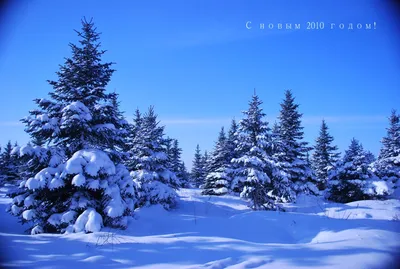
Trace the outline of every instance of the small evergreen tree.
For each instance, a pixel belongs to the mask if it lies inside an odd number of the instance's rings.
[[[11,141],[8,141],[8,142],[4,148],[4,151],[1,153],[0,158],[0,181],[2,184],[7,183],[15,183],[15,182],[19,177],[19,161],[17,157],[16,159],[16,156],[12,154],[14,148],[18,148],[18,144],[16,142],[14,146],[12,146]]]
[[[237,142],[237,138],[238,126],[235,119],[232,119],[229,131],[228,130],[228,135],[226,145],[229,155],[228,160],[229,158],[229,162],[234,158],[236,158],[237,152],[235,151]]]
[[[184,162],[182,161],[181,160],[179,167],[178,173],[177,174],[178,178],[180,178],[181,183],[181,187],[186,188],[190,187],[190,173],[188,172]]]
[[[324,119],[321,126],[318,138],[316,139],[316,143],[314,148],[314,152],[312,156],[312,165],[318,181],[318,186],[320,190],[326,189],[326,183],[328,176],[328,171],[334,168],[336,163],[340,157],[340,153],[337,153],[338,147],[332,144],[333,140],[335,139],[331,136],[328,131],[328,127]]]
[[[230,154],[229,150],[227,146],[227,139],[225,133],[224,128],[222,127],[217,141],[216,142],[214,150],[208,162],[208,170],[207,174],[205,178],[205,182],[202,193],[204,195],[223,195],[227,193],[230,180],[226,170],[230,161]]]
[[[374,180],[374,175],[368,167],[369,165],[368,160],[366,157],[366,153],[359,141],[353,138],[349,147],[345,152],[343,159],[337,165],[336,169],[332,170],[329,175],[327,197],[334,202],[346,203],[359,200],[371,199],[378,195],[374,190],[371,191],[372,184],[371,180]]]
[[[133,161],[136,169],[131,172],[131,176],[135,182],[139,187],[140,198],[139,205],[163,204],[164,208],[169,209],[175,206],[177,195],[175,191],[180,184],[174,172],[168,169],[168,163],[169,159],[165,147],[164,127],[160,126],[153,108],[152,106],[144,116],[141,123],[141,129],[136,132],[136,142],[131,150]]]
[[[198,188],[203,184],[204,184],[204,174],[203,157],[202,157],[199,145],[197,145],[193,161],[191,173],[190,175],[191,179],[192,182],[195,187]]]

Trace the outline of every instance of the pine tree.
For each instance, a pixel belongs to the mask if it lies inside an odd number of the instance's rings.
[[[203,158],[200,149],[199,145],[197,145],[193,161],[191,173],[190,175],[191,179],[192,182],[195,187],[198,188],[203,184],[204,184],[204,173]]]
[[[237,153],[235,150],[237,142],[237,138],[238,126],[235,119],[232,119],[229,131],[228,130],[228,134],[226,146],[229,153],[229,157],[228,158],[230,163],[232,159],[237,157]]]
[[[11,141],[8,141],[8,142],[4,148],[4,150],[0,156],[0,182],[5,183],[15,183],[15,182],[19,177],[19,162],[17,157],[13,154],[13,149],[17,148],[18,144],[16,142],[14,146],[12,146]]]
[[[177,139],[173,139],[172,141],[172,145],[170,153],[171,159],[171,170],[175,173],[181,184],[181,187],[188,187],[189,183],[189,176],[187,171],[185,165],[181,159],[182,151],[183,150],[179,147],[179,143]]]
[[[131,150],[133,161],[136,169],[131,172],[131,176],[139,187],[140,197],[139,206],[146,205],[159,204],[163,205],[165,209],[169,209],[175,206],[177,195],[175,191],[180,185],[179,181],[174,173],[168,169],[168,164],[169,160],[165,146],[167,140],[164,136],[164,126],[160,126],[153,108],[151,106],[142,119],[141,124],[141,129],[137,131],[136,136],[137,138]]]
[[[114,71],[111,67],[112,63],[102,63],[101,59],[105,51],[100,49],[99,35],[92,21],[82,20],[82,31],[77,32],[80,38],[79,45],[71,44],[72,56],[68,58],[57,73],[58,81],[48,81],[54,90],[49,93],[50,99],[36,99],[35,101],[39,108],[29,112],[30,116],[22,120],[26,125],[26,130],[33,140],[45,142],[50,152],[40,165],[45,167],[33,176],[29,178],[22,178],[20,199],[13,198],[15,209],[12,213],[33,224],[32,234],[43,232],[91,232],[98,231],[104,226],[125,228],[127,224],[127,218],[133,211],[136,198],[135,187],[127,169],[121,162],[124,156],[120,151],[126,141],[125,123],[116,105],[117,95],[105,91]],[[31,155],[36,158],[36,154]]]
[[[380,151],[379,158],[380,159],[390,158],[397,157],[400,155],[400,115],[396,113],[396,110],[392,110],[391,116],[389,118],[389,126],[387,129],[387,135],[382,140],[382,147]]]
[[[397,111],[393,110],[389,119],[389,125],[386,136],[381,140],[382,146],[378,158],[371,165],[372,170],[380,179],[385,180],[387,184],[389,189],[388,194],[395,192],[395,196],[397,199],[400,195],[399,191],[400,189],[400,115],[395,112]]]
[[[249,109],[243,112],[245,117],[239,123],[237,140],[238,140],[236,150],[239,156],[231,161],[237,165],[237,169],[233,170],[233,189],[240,181],[243,186],[240,196],[250,200],[250,207],[255,210],[264,209],[275,209],[276,206],[273,200],[269,197],[268,193],[270,190],[271,179],[274,175],[276,168],[271,157],[271,142],[270,129],[267,122],[262,119],[265,115],[260,107],[262,103],[258,96],[255,93],[249,103]]]
[[[284,201],[294,201],[297,193],[309,193],[314,194],[318,192],[318,190],[314,184],[315,180],[313,177],[311,168],[307,164],[306,155],[312,148],[307,146],[307,142],[303,141],[303,134],[301,123],[302,114],[298,112],[299,105],[295,103],[295,99],[289,89],[285,93],[285,98],[281,104],[281,108],[279,118],[279,126],[275,129],[279,131],[279,135],[274,142],[274,159],[277,161],[281,171],[280,176],[275,180],[274,195],[278,198]]]
[[[172,139],[172,146],[170,150],[171,162],[171,170],[176,173],[178,173],[180,168],[181,160],[181,156],[182,150],[179,146],[179,143],[177,139]]]
[[[229,182],[231,181],[228,175],[226,170],[230,161],[230,154],[229,150],[227,146],[227,139],[225,133],[224,128],[222,127],[217,141],[216,142],[214,150],[208,162],[208,171],[205,178],[205,182],[202,193],[204,195],[223,195],[228,192]]]
[[[373,189],[371,192],[371,181],[375,177],[368,167],[369,163],[362,145],[359,141],[353,138],[349,147],[345,152],[343,159],[338,164],[336,168],[329,173],[328,188],[327,197],[331,200],[337,202],[346,203],[359,200],[372,199],[376,194]]]
[[[365,155],[366,161],[368,164],[372,164],[376,159],[374,154],[371,152],[367,150],[366,152],[365,150]]]
[[[324,119],[321,126],[318,138],[316,139],[316,143],[314,148],[314,152],[312,156],[312,165],[318,181],[318,186],[320,190],[326,189],[326,183],[328,176],[328,172],[335,167],[336,162],[340,159],[340,153],[338,153],[338,147],[331,144],[334,140],[332,136],[328,133],[328,127]]]
[[[190,179],[190,174],[187,169],[185,164],[182,160],[180,163],[179,170],[177,174],[178,178],[180,178],[181,183],[181,187],[184,188],[188,188],[191,186]]]
[[[137,170],[138,169],[137,164],[138,166],[138,163],[136,158],[134,158],[136,153],[134,150],[136,149],[136,144],[140,143],[142,138],[141,135],[140,130],[141,132],[143,120],[141,112],[137,108],[135,111],[135,118],[133,119],[133,123],[128,127],[129,132],[127,140],[127,149],[128,160],[126,160],[125,164],[129,171]]]

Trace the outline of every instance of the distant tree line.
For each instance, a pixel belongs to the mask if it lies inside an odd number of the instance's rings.
[[[353,138],[342,159],[325,120],[322,120],[319,134],[313,147],[303,140],[303,128],[301,124],[301,114],[291,91],[287,90],[283,101],[278,119],[271,128],[269,123],[264,119],[265,115],[261,107],[262,102],[255,93],[252,98],[242,120],[237,123],[233,119],[227,137],[222,127],[215,144],[213,152],[202,155],[198,144],[194,158],[191,174],[191,180],[196,186],[202,188],[203,195],[223,195],[229,193],[237,193],[241,196],[250,200],[252,209],[279,209],[278,205],[282,202],[293,202],[300,193],[321,195],[332,201],[345,203],[358,200],[373,199],[384,199],[399,191],[400,165],[400,117],[394,109],[389,118],[389,125],[386,136],[382,140],[382,146],[377,159],[370,151],[364,149],[361,143],[357,139]]]

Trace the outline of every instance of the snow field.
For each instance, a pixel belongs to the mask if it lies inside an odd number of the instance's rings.
[[[142,208],[136,211],[134,216],[130,218],[127,230],[117,230],[106,228],[94,233],[50,234],[28,235],[23,233],[26,228],[17,223],[15,218],[4,211],[10,199],[3,197],[6,189],[2,187],[0,203],[2,221],[0,227],[1,253],[5,253],[4,266],[24,268],[69,268],[73,267],[96,268],[102,267],[121,268],[392,268],[400,248],[400,221],[394,217],[400,215],[400,200],[372,201],[361,201],[344,204],[327,203],[317,198],[306,196],[299,197],[297,203],[284,205],[288,212],[264,211],[252,211],[248,209],[246,202],[238,197],[229,195],[219,197],[201,196],[198,189],[181,189],[178,193],[180,197],[176,210],[167,211],[160,205]],[[82,218],[95,218],[89,208]],[[88,226],[91,222],[84,220],[80,222]]]

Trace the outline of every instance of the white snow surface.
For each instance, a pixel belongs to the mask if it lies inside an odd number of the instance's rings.
[[[83,166],[85,173],[92,176],[96,176],[100,173],[111,175],[115,174],[115,167],[113,162],[109,158],[106,153],[99,150],[93,149],[87,149],[85,150],[81,150],[74,153],[72,157],[68,160],[66,164],[65,171],[69,174],[74,174],[83,173]]]
[[[383,201],[358,201],[346,204],[327,203],[319,198],[304,195],[297,198],[296,204],[283,204],[287,212],[263,211],[250,211],[245,201],[236,196],[201,196],[199,189],[181,189],[178,193],[180,197],[176,209],[167,211],[160,205],[141,208],[129,220],[127,230],[117,230],[100,227],[99,216],[94,209],[88,209],[81,214],[74,226],[67,227],[67,232],[73,228],[83,233],[49,234],[28,235],[24,232],[28,227],[18,223],[16,218],[5,212],[11,199],[5,198],[6,186],[0,189],[0,245],[2,256],[0,267],[33,268],[200,268],[325,268],[395,268],[400,249],[400,201],[395,199]],[[68,212],[53,217],[54,222],[67,222],[73,217]],[[87,235],[84,231],[94,231]],[[40,227],[34,228],[39,231]]]

